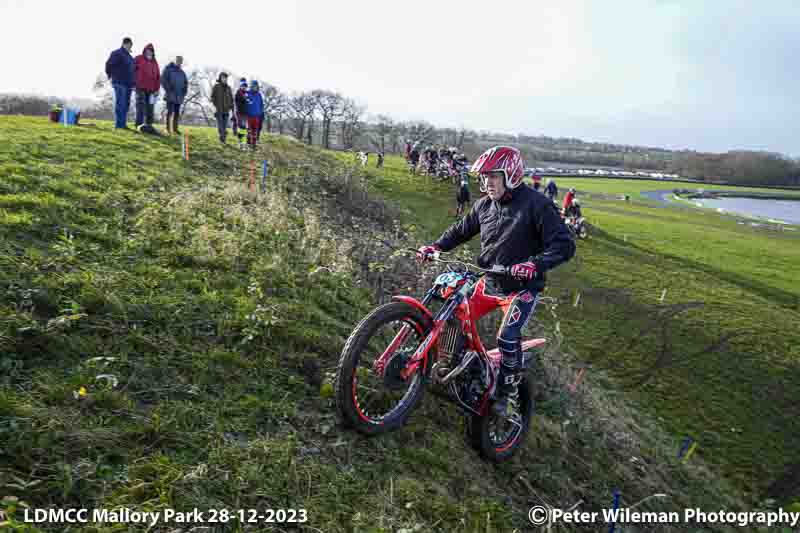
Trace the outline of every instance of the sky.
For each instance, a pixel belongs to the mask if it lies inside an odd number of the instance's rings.
[[[391,3],[361,0],[253,2],[183,2],[131,3],[121,14],[118,3],[92,1],[0,0],[0,92],[21,92],[66,97],[93,97],[92,86],[110,52],[130,35],[137,55],[147,43],[153,43],[161,66],[176,54],[184,55],[186,66],[219,66],[241,75],[257,77],[290,92],[318,88],[337,90],[367,105],[370,114],[386,114],[398,120],[426,120],[438,126],[582,139],[590,141],[719,152],[735,149],[769,150],[800,158],[800,0],[741,1],[737,0],[561,0],[552,3],[533,0],[405,0]]]

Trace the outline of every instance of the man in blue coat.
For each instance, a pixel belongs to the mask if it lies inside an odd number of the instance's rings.
[[[181,133],[178,128],[180,113],[180,108],[186,96],[188,89],[188,82],[187,77],[182,68],[183,56],[176,56],[176,60],[166,66],[161,75],[161,84],[165,91],[165,98],[167,107],[166,126],[167,132],[179,134]]]
[[[135,84],[135,64],[134,59],[130,52],[133,44],[131,38],[125,37],[121,47],[110,54],[105,66],[105,72],[111,81],[114,92],[115,108],[115,127],[119,129],[128,129],[126,124],[131,95]]]

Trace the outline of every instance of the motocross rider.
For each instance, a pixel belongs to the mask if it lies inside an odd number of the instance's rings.
[[[435,251],[450,251],[480,233],[481,249],[477,262],[482,268],[489,268],[495,264],[510,266],[510,278],[506,276],[488,277],[487,293],[507,296],[516,293],[504,316],[497,337],[497,345],[502,355],[502,360],[493,408],[495,412],[502,415],[506,412],[509,396],[514,396],[522,374],[521,330],[532,313],[545,284],[545,272],[571,259],[575,253],[575,244],[554,203],[523,183],[524,162],[518,148],[498,146],[485,151],[473,164],[471,171],[479,176],[481,191],[488,193],[475,202],[468,213],[444,232],[433,244],[420,247],[416,255],[420,261],[428,260]]]

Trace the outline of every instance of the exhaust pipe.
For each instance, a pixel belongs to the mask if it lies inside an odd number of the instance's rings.
[[[474,359],[478,357],[477,352],[469,351],[464,356],[460,364],[444,377],[440,381],[443,385],[447,385],[450,381],[459,375],[471,364]]]

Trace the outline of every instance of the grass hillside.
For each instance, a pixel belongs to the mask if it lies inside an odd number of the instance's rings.
[[[362,315],[393,292],[420,293],[429,274],[391,251],[435,237],[452,219],[445,206],[452,194],[446,186],[406,176],[401,158],[388,157],[386,170],[355,168],[350,155],[332,153],[267,134],[255,156],[219,144],[212,129],[189,127],[191,160],[181,160],[179,140],[114,131],[109,123],[68,129],[28,117],[0,117],[0,498],[1,522],[12,530],[103,531],[146,530],[132,525],[36,526],[21,523],[24,507],[130,508],[141,511],[228,508],[305,508],[309,518],[299,531],[349,532],[452,531],[481,532],[531,531],[526,510],[535,503],[597,511],[609,507],[614,489],[621,490],[623,507],[660,492],[668,496],[640,504],[638,510],[708,509],[753,510],[760,482],[775,476],[797,455],[797,418],[787,418],[797,394],[796,290],[788,273],[777,281],[756,275],[759,268],[777,272],[795,259],[777,250],[768,264],[750,259],[739,269],[701,247],[657,248],[645,241],[623,243],[619,228],[636,223],[642,236],[671,233],[643,202],[624,209],[612,202],[591,201],[586,211],[602,214],[602,224],[580,248],[579,257],[555,275],[548,295],[558,297],[540,309],[528,332],[551,340],[535,373],[539,409],[528,445],[513,461],[498,467],[481,462],[462,440],[462,424],[453,407],[430,394],[405,429],[370,440],[337,427],[328,382],[345,339]],[[670,287],[665,303],[704,298],[707,305],[672,319],[670,345],[691,351],[731,328],[747,332],[693,366],[668,366],[642,388],[620,387],[621,378],[650,364],[658,337],[635,329],[651,316],[662,285]],[[701,443],[689,463],[681,464],[674,456],[687,431]],[[272,164],[266,192],[251,191],[247,183],[254,169],[258,183],[263,158]],[[735,227],[739,256],[752,257],[746,243],[763,235]],[[270,525],[229,523],[218,531],[280,531]],[[575,394],[567,392],[577,366],[594,364]],[[674,236],[698,239],[692,219],[679,219]],[[631,290],[628,300],[616,301],[600,288]],[[579,307],[563,304],[571,290],[584,291]],[[652,526],[624,531],[671,531],[671,525]],[[778,379],[786,394],[770,396]]]
[[[642,190],[664,189],[663,183],[653,182],[651,188],[639,181],[577,178],[556,180],[562,191],[576,187],[593,230],[590,240],[580,242],[576,259],[556,272],[548,291],[573,305],[580,292],[579,304],[562,307],[558,318],[568,346],[582,361],[609,372],[616,384],[677,435],[690,435],[700,443],[697,451],[753,498],[800,461],[800,409],[795,399],[800,395],[800,305],[800,236],[795,232],[779,232],[737,224],[737,217],[725,216],[703,209],[668,209],[637,194]],[[415,191],[406,178],[379,178],[387,195],[401,196],[420,213],[426,213],[431,238],[450,222],[434,205],[453,204],[453,193],[447,185],[431,186],[437,193]],[[607,194],[632,193],[632,202],[610,200]],[[800,495],[800,480],[795,481],[795,489]]]

